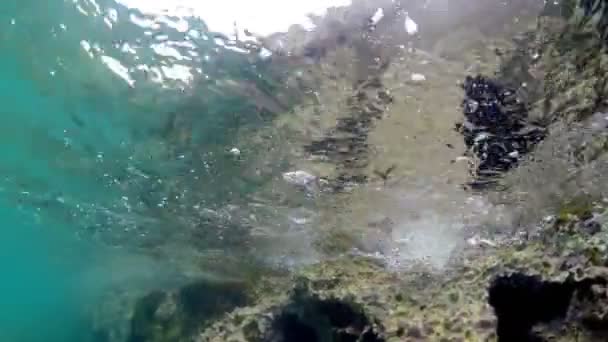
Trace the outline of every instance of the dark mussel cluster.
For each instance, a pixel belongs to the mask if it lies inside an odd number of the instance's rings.
[[[470,186],[481,188],[495,184],[497,176],[515,166],[520,158],[527,153],[540,141],[545,137],[545,130],[527,122],[528,114],[526,105],[517,98],[515,91],[490,78],[479,75],[475,77],[467,76],[463,85],[465,92],[465,98],[462,105],[465,118],[463,123],[457,125],[457,129],[463,134],[466,146],[478,159],[478,164],[474,172],[476,180]]]

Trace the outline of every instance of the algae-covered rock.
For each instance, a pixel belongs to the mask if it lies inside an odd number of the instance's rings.
[[[538,234],[525,240],[484,251],[465,251],[455,261],[450,271],[439,274],[413,270],[400,274],[389,271],[375,261],[360,257],[341,258],[316,264],[298,273],[297,284],[291,291],[260,300],[257,305],[235,310],[203,331],[198,337],[198,341],[285,341],[285,327],[293,327],[310,341],[341,341],[331,334],[345,326],[350,328],[352,341],[390,341],[605,341],[607,264],[608,232],[602,207],[595,198],[580,197],[563,201],[561,208],[556,208],[556,218],[543,223]],[[604,74],[604,53],[601,44],[602,27],[580,19],[580,8],[573,9],[570,2],[560,14],[571,17],[568,22],[558,18],[539,18],[536,34],[527,40],[525,53],[530,55],[501,69],[500,77],[519,69],[511,75],[511,83],[529,83],[531,90],[514,89],[531,102],[539,101],[530,109],[539,123],[561,121],[568,123],[585,118],[601,107],[605,85],[600,75]],[[358,317],[347,324],[331,325],[333,315],[315,309],[331,303],[348,313],[346,317]],[[604,8],[603,2],[582,2],[588,12],[596,13]],[[302,313],[321,317],[318,322],[315,318],[304,318]]]
[[[212,319],[216,319],[226,312],[231,311],[236,307],[245,305],[256,297],[256,291],[272,292],[265,289],[267,285],[265,281],[260,281],[255,290],[250,284],[244,281],[206,277],[195,280],[185,281],[185,285],[177,286],[163,286],[150,284],[149,288],[155,289],[147,293],[139,291],[135,292],[125,289],[115,288],[100,301],[101,305],[93,310],[92,325],[94,341],[99,342],[136,342],[140,341],[169,342],[188,340],[190,336]],[[275,282],[273,286],[278,287],[279,282]]]
[[[155,291],[138,300],[136,304],[131,322],[131,329],[128,341],[133,342],[148,341],[152,342],[179,341],[186,340],[198,328],[208,320],[214,318],[227,311],[247,303],[247,293],[244,284],[238,283],[199,281],[184,286],[174,291]]]
[[[436,274],[413,269],[407,273],[399,274],[387,270],[376,261],[360,257],[350,257],[318,264],[303,270],[297,275],[293,289],[283,294],[263,299],[255,306],[235,310],[203,331],[198,337],[197,341],[301,341],[298,339],[286,339],[293,330],[298,331],[310,341],[509,341],[531,341],[564,330],[567,336],[576,328],[596,335],[602,327],[606,300],[590,301],[591,295],[601,298],[605,293],[602,287],[607,281],[606,257],[597,253],[607,249],[608,227],[604,224],[593,237],[582,231],[556,233],[553,228],[556,223],[547,224],[538,238],[513,245],[506,245],[487,253],[474,253],[462,259],[450,272]]]
[[[528,236],[484,250],[473,248],[458,251],[447,269],[437,272],[413,266],[399,273],[390,270],[377,260],[347,253],[352,242],[347,234],[331,231],[322,247],[337,252],[334,259],[326,260],[297,271],[292,286],[262,293],[248,306],[238,290],[202,287],[191,303],[185,303],[182,290],[151,293],[138,302],[132,321],[131,341],[173,341],[188,340],[216,342],[344,341],[606,341],[608,317],[608,228],[605,205],[596,196],[583,195],[562,199],[551,218],[527,232]],[[540,18],[535,34],[525,35],[520,45],[523,51],[508,54],[497,77],[505,80],[532,108],[527,108],[534,119],[547,125],[558,121],[566,126],[586,118],[602,108],[607,88],[602,76],[608,65],[603,47],[606,29],[604,1],[580,1],[581,7],[566,2],[561,13],[565,17]],[[337,121],[337,129],[354,133],[343,137],[324,136],[308,145],[310,154],[331,156],[338,166],[338,175],[351,176],[352,168],[363,169],[367,160],[349,161],[349,154],[365,156],[367,131],[382,117],[383,108],[362,107],[375,101],[387,106],[394,98],[381,99],[382,87],[370,85],[371,91],[355,93],[350,102],[357,104],[348,117]],[[581,152],[583,162],[599,159],[606,143],[600,141],[591,153]],[[214,306],[210,293],[229,300]]]

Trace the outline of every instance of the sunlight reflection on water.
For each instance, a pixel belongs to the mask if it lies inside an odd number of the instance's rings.
[[[244,53],[249,52],[234,46],[227,46],[224,41],[213,37],[193,26],[192,19],[201,20],[210,31],[225,35],[229,39],[247,40],[246,31],[263,36],[288,30],[290,26],[298,24],[308,29],[314,28],[308,14],[323,15],[328,8],[349,5],[352,0],[338,0],[286,1],[272,0],[254,1],[231,0],[218,2],[189,0],[165,1],[119,0],[118,3],[139,12],[130,13],[127,21],[144,29],[149,37],[148,41],[117,41],[115,45],[116,51],[110,52],[86,40],[81,41],[82,48],[92,58],[98,56],[103,64],[132,88],[145,80],[169,87],[173,86],[184,87],[199,76],[206,77],[205,71],[198,66],[210,62],[213,56],[200,56],[197,52],[197,47],[202,42],[216,42],[216,53],[223,49]],[[114,8],[104,8],[101,1],[87,0],[75,3],[78,10],[85,15],[103,18],[105,25],[112,30],[121,30],[120,25],[125,25],[125,18]],[[144,62],[150,48],[155,59],[162,61],[159,66]],[[136,67],[124,60],[132,60],[139,63]],[[179,34],[165,34],[167,29],[173,30]],[[260,56],[264,56],[269,51],[263,50]]]
[[[296,24],[309,25],[307,14],[312,13],[316,15],[322,15],[329,7],[350,5],[351,0],[310,0],[306,1],[294,0],[272,0],[250,1],[236,0],[214,1],[183,0],[175,1],[119,0],[127,6],[137,8],[143,12],[154,14],[182,15],[186,14],[202,17],[211,30],[228,34],[233,32],[235,24],[240,28],[246,28],[251,31],[259,34],[266,35],[276,32],[286,31],[290,26]]]

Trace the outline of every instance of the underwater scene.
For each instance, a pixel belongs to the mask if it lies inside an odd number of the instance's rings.
[[[0,91],[2,102],[0,177],[0,342],[201,342],[608,341],[608,2],[603,0],[136,0],[5,0],[0,11]]]

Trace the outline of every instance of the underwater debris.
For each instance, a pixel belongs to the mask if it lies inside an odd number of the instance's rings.
[[[479,237],[480,236],[476,235],[472,237],[466,240],[466,241],[470,246],[491,247],[493,248],[498,246],[499,245],[495,242],[491,240]]]
[[[463,85],[465,96],[462,105],[465,121],[457,125],[457,130],[463,134],[466,146],[477,157],[478,161],[474,174],[476,179],[471,185],[475,187],[484,187],[494,184],[499,174],[516,166],[520,158],[530,152],[537,143],[544,139],[546,132],[544,128],[527,123],[528,114],[526,106],[522,101],[517,98],[515,91],[501,84],[498,81],[479,75],[474,77],[467,76]]]

